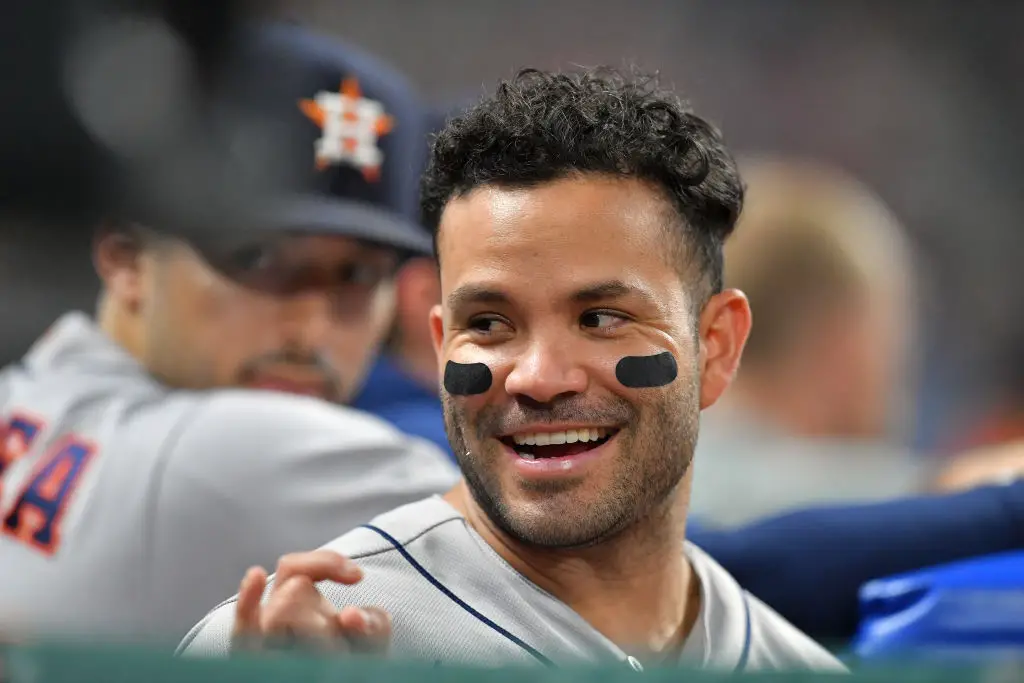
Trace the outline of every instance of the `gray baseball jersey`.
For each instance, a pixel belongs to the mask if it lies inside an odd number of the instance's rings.
[[[80,313],[62,317],[19,364],[0,371],[0,415],[3,427],[0,456],[0,629],[160,638],[174,643],[219,600],[235,591],[247,567],[257,563],[272,569],[279,556],[294,549],[319,546],[336,535],[339,527],[351,529],[392,508],[446,490],[458,480],[458,471],[435,446],[406,437],[375,417],[314,399],[260,391],[232,390],[197,392],[172,390],[160,384]]]
[[[392,654],[398,658],[462,664],[531,664],[557,665],[576,662],[619,662],[639,670],[639,662],[600,634],[569,607],[522,576],[495,553],[456,510],[438,496],[394,510],[328,544],[328,548],[356,560],[364,571],[364,579],[352,587],[324,581],[317,588],[338,608],[348,605],[383,607],[393,618]],[[714,669],[737,670],[793,669],[844,670],[837,660],[756,598],[746,593],[722,567],[691,543],[684,549],[700,581],[702,602],[698,620],[683,649],[682,663]],[[223,655],[228,652],[235,607],[234,597],[218,607],[191,631],[178,650],[187,655]]]

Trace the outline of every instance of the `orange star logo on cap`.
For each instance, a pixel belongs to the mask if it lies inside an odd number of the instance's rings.
[[[391,132],[395,126],[393,117],[385,113],[382,103],[363,97],[358,81],[353,78],[347,78],[342,81],[339,92],[321,91],[313,99],[300,99],[298,105],[303,114],[321,129],[321,136],[315,143],[315,162],[317,170],[323,170],[334,164],[348,164],[360,170],[368,182],[379,181],[384,155],[378,144],[381,137]]]

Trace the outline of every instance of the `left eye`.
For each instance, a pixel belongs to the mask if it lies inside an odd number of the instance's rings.
[[[580,323],[583,327],[603,329],[614,327],[626,321],[625,316],[606,311],[588,311],[581,316]]]

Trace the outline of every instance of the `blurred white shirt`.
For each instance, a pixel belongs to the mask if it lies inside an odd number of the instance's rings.
[[[739,525],[768,515],[811,505],[876,501],[921,492],[926,485],[931,465],[925,459],[898,445],[875,441],[859,441],[839,439],[815,439],[791,436],[733,405],[720,405],[703,412],[695,461],[690,513],[704,522],[728,526]]]

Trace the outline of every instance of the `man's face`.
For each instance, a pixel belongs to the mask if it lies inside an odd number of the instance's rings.
[[[142,360],[150,371],[171,385],[190,388],[253,387],[310,395],[345,403],[359,387],[393,312],[393,276],[398,256],[387,250],[367,246],[345,237],[282,235],[264,242],[218,252],[205,258],[184,243],[172,242],[144,252],[138,267],[140,344]]]
[[[638,181],[586,176],[552,182],[528,189],[482,188],[450,202],[442,217],[439,248],[443,304],[432,312],[431,325],[442,370],[448,361],[487,364],[494,380],[483,394],[456,397],[442,388],[447,434],[476,502],[500,530],[522,541],[551,548],[595,544],[669,504],[692,459],[701,404],[702,344],[698,337],[698,315],[678,268],[666,258],[670,211],[660,195]],[[629,389],[616,378],[616,363],[625,356],[649,356],[668,351],[677,360],[678,378],[663,387]]]

